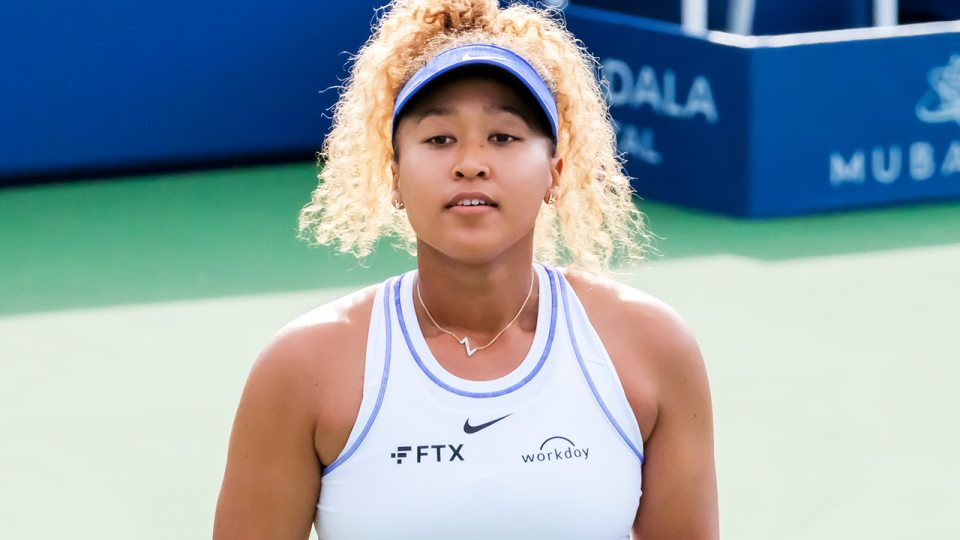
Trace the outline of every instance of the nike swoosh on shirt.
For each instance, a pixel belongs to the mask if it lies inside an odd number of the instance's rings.
[[[486,423],[475,426],[471,426],[469,423],[469,417],[466,421],[463,428],[464,432],[468,434],[472,434],[477,432],[490,426],[511,415],[512,413]]]

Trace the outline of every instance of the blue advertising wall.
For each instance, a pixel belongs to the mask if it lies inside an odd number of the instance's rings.
[[[745,154],[749,146],[749,94],[744,92],[749,74],[746,51],[687,36],[675,25],[607,12],[571,6],[566,11],[568,26],[602,62],[603,74],[609,84],[608,100],[618,133],[618,147],[628,157],[627,172],[635,178],[634,185],[640,196],[739,214],[748,213],[748,162],[731,157]]]
[[[871,26],[873,0],[754,0],[752,35],[762,35],[807,32]],[[570,4],[679,24],[681,20],[681,0],[571,0]],[[708,0],[708,29],[727,31],[729,0]],[[926,3],[940,2],[944,0],[900,0],[900,5],[912,5],[917,2]]]
[[[949,23],[751,38],[715,32],[702,36],[685,35],[676,24],[570,5],[564,11],[569,27],[602,62],[620,146],[640,196],[742,216],[781,215],[960,194],[960,25]],[[295,0],[273,5],[247,0],[167,1],[54,0],[0,3],[0,184],[35,178],[209,164],[241,163],[263,158],[310,159],[321,147],[346,63],[367,37],[379,1],[335,2]],[[920,11],[942,5],[929,0],[901,0]],[[764,8],[787,0],[758,0],[758,25]],[[866,0],[844,0],[861,10]]]
[[[862,205],[960,195],[960,23],[936,23],[903,27],[750,38],[717,33],[700,36],[685,35],[674,25],[571,5],[566,12],[569,27],[602,62],[604,77],[610,82],[609,103],[618,129],[618,146],[628,159],[627,169],[640,196],[742,216],[790,215]]]
[[[751,130],[751,214],[775,214],[936,197],[960,194],[960,45],[960,25],[952,25],[952,31],[926,35],[753,49],[751,82],[753,98]]]
[[[377,1],[334,2],[298,0],[270,3],[247,0],[162,1],[54,0],[39,2],[0,2],[0,184],[11,178],[50,174],[65,176],[84,171],[107,172],[117,169],[249,159],[261,156],[290,156],[308,160],[319,149],[330,122],[323,114],[337,98],[337,90],[320,91],[340,84],[349,55],[340,51],[356,52],[368,36]]]

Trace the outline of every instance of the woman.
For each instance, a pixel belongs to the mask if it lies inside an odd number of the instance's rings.
[[[716,538],[718,534],[711,408],[705,371],[696,342],[678,315],[657,300],[600,276],[615,250],[627,259],[637,255],[643,228],[615,153],[615,142],[590,59],[549,15],[519,5],[502,11],[495,0],[397,0],[357,58],[326,144],[323,180],[300,221],[320,242],[338,242],[341,250],[364,256],[381,234],[395,233],[415,246],[418,269],[324,306],[292,322],[266,347],[251,372],[237,411],[215,523],[214,538],[306,538],[313,522],[321,538],[629,538]],[[533,260],[569,260],[565,271]]]

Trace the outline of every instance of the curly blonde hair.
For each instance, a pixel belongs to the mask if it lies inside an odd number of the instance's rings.
[[[416,237],[404,213],[392,207],[390,163],[395,159],[392,141],[392,117],[394,101],[403,85],[434,56],[448,49],[468,43],[488,43],[503,47],[525,57],[554,93],[559,115],[557,154],[564,159],[558,202],[542,206],[535,229],[535,257],[542,262],[566,265],[593,273],[606,273],[614,256],[622,261],[641,259],[648,237],[641,214],[633,203],[629,180],[624,174],[598,73],[597,62],[565,28],[554,12],[517,4],[501,10],[497,0],[394,0],[385,10],[368,41],[358,53],[334,111],[332,129],[324,143],[319,187],[299,216],[301,235],[323,244],[338,243],[338,249],[364,258],[382,235],[398,236],[414,254]]]

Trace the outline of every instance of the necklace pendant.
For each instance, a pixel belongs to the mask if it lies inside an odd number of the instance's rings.
[[[468,337],[464,337],[463,339],[459,340],[460,343],[465,345],[466,350],[467,354],[468,357],[473,355],[478,349],[475,348],[471,349]]]

